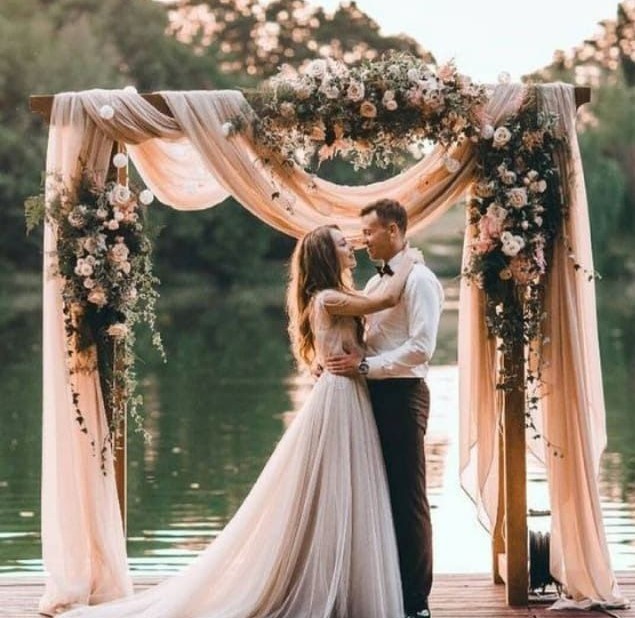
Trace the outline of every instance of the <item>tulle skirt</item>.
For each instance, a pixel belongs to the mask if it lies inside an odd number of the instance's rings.
[[[77,609],[63,615],[67,618],[386,618],[400,618],[403,614],[398,559],[382,454],[365,383],[324,373],[275,449],[263,471],[239,510],[221,533],[185,570],[148,590],[109,604]]]

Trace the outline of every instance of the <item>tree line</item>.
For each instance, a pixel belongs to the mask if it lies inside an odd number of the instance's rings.
[[[45,124],[28,110],[28,95],[94,88],[115,88],[133,84],[140,91],[173,89],[253,88],[285,62],[296,66],[319,55],[330,55],[350,64],[373,58],[390,49],[409,51],[433,63],[434,56],[413,39],[403,36],[382,36],[378,25],[352,2],[340,6],[332,15],[301,0],[275,0],[263,6],[258,0],[225,0],[162,2],[147,0],[4,0],[0,5],[0,201],[3,211],[3,224],[0,228],[0,274],[39,270],[42,261],[40,235],[24,236],[23,200],[41,190],[47,132]],[[616,19],[603,22],[599,34],[574,50],[556,54],[553,64],[528,78],[545,81],[560,79],[573,83],[589,83],[593,88],[593,102],[584,113],[581,135],[598,266],[619,276],[635,257],[628,235],[632,234],[635,191],[635,51],[634,1],[626,0],[619,5]],[[196,213],[178,213],[166,208],[152,208],[152,223],[160,232],[156,258],[161,272],[203,272],[221,286],[258,280],[268,260],[287,257],[293,242],[262,224],[230,198],[220,207]],[[360,184],[383,178],[397,169],[356,171],[342,162],[328,162],[319,174],[346,184]]]

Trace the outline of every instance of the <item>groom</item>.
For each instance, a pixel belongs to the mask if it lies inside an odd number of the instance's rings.
[[[408,278],[402,297],[396,307],[366,316],[366,358],[353,353],[330,357],[325,364],[330,372],[342,375],[362,374],[366,376],[385,461],[398,549],[405,609],[408,617],[430,617],[428,598],[432,583],[432,541],[430,508],[426,493],[426,475],[424,441],[429,413],[429,391],[425,381],[429,361],[434,351],[443,298],[442,287],[432,271],[422,264],[415,264]],[[363,208],[361,212],[364,239],[370,259],[383,263],[364,289],[367,293],[385,286],[406,249],[407,214],[403,206],[394,200],[382,199]]]

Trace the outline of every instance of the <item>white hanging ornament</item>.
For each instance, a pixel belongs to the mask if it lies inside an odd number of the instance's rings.
[[[461,168],[460,162],[456,159],[450,156],[446,156],[444,159],[444,165],[447,171],[451,173],[455,173]]]
[[[148,205],[154,201],[154,196],[152,192],[148,189],[143,189],[139,194],[139,202],[143,205]]]
[[[234,125],[230,122],[225,122],[222,126],[221,128],[222,132],[225,137],[228,137],[233,134],[234,130]]]
[[[511,76],[509,72],[505,71],[502,72],[498,74],[498,82],[501,84],[509,84],[511,81]]]
[[[108,120],[113,118],[114,116],[114,108],[110,105],[106,104],[102,106],[101,106],[99,110],[99,114],[101,118]]]
[[[113,164],[117,169],[124,168],[128,163],[128,158],[126,154],[122,153],[117,153],[113,158]]]

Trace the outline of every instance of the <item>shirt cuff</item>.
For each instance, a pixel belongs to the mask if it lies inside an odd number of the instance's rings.
[[[385,369],[383,360],[381,356],[377,355],[377,356],[366,357],[366,361],[368,362],[369,368],[367,375],[366,374],[367,379],[380,379],[385,377]]]

